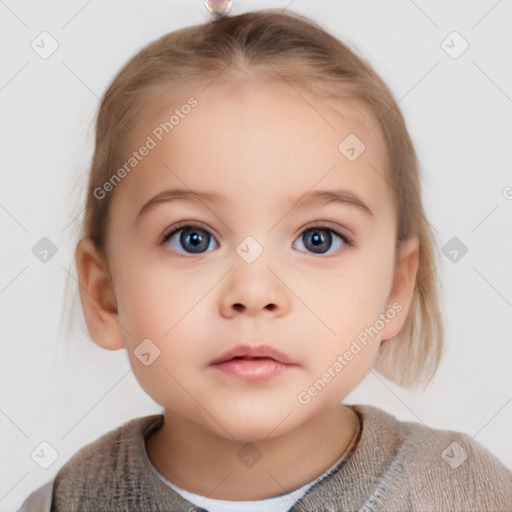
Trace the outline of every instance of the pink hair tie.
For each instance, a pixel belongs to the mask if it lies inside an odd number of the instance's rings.
[[[231,0],[204,0],[204,4],[207,10],[217,18],[221,18],[227,16],[231,9],[232,4]]]

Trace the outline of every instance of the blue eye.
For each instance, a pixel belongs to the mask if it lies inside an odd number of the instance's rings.
[[[192,222],[188,222],[176,225],[163,235],[161,240],[161,244],[165,244],[178,253],[193,254],[201,254],[217,247],[217,243],[214,237],[206,230]],[[310,227],[303,231],[297,239],[306,250],[316,254],[324,254],[332,249],[337,250],[343,245],[353,245],[353,241],[347,236],[343,235],[329,227],[322,225]],[[215,247],[209,249],[211,241],[215,242]]]
[[[303,247],[315,254],[324,254],[333,248],[335,253],[342,245],[351,245],[352,243],[349,238],[326,226],[315,226],[307,229],[296,239],[301,242]]]
[[[184,249],[187,254],[202,254],[209,245],[211,240],[215,240],[208,231],[199,227],[192,223],[189,223],[176,226],[163,236],[162,244],[167,244],[168,240],[172,242],[168,245],[177,252],[181,252],[180,247]],[[179,236],[174,236],[179,234]]]

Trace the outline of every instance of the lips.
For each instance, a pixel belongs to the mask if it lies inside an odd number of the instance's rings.
[[[244,359],[248,360],[257,359],[262,359],[273,360],[282,364],[292,364],[291,360],[287,355],[268,345],[262,345],[254,347],[247,345],[239,345],[224,353],[210,363],[212,365],[224,363],[234,359]]]
[[[262,345],[255,347],[247,345],[240,345],[224,353],[210,363],[209,370],[218,375],[222,374],[226,378],[255,383],[272,382],[279,377],[284,377],[298,367],[287,355],[268,345]]]

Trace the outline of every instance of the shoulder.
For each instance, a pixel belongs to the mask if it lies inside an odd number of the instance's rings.
[[[133,419],[99,437],[98,439],[80,449],[58,472],[55,478],[53,492],[53,501],[59,503],[64,503],[72,501],[78,511],[81,507],[82,500],[87,500],[100,496],[110,497],[115,490],[115,486],[122,482],[128,487],[133,483],[142,467],[144,436],[151,430],[159,427],[163,421],[163,415],[154,415]]]
[[[512,472],[497,457],[467,434],[450,430],[435,429],[419,422],[400,421],[392,415],[376,407],[365,405],[351,406],[361,415],[363,423],[369,431],[366,438],[377,445],[384,444],[391,447],[386,475],[392,479],[399,478],[408,487],[410,496],[416,502],[432,503],[433,502],[446,503],[456,508],[465,503],[471,503],[471,510],[486,510],[495,508],[512,510]]]
[[[57,476],[66,470],[70,471],[81,470],[107,472],[109,468],[104,465],[121,458],[126,460],[132,455],[138,454],[142,440],[147,430],[152,428],[156,428],[161,425],[163,418],[161,414],[132,419],[117,428],[106,433],[94,441],[80,449],[61,469]]]

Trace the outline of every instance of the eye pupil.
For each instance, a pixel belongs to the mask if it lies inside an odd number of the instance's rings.
[[[312,238],[313,243],[316,245],[317,245],[322,242],[322,237],[319,236],[315,234]]]
[[[195,234],[190,236],[191,242],[192,244],[197,246],[200,242],[201,241],[199,235],[198,237],[197,233]]]
[[[305,246],[310,241],[312,245],[312,251],[316,253],[322,253],[326,251],[330,248],[332,241],[331,236],[327,230],[315,229],[304,232],[305,242]]]
[[[204,231],[196,228],[184,228],[181,233],[180,240],[181,245],[186,249],[188,244],[193,250],[188,252],[200,253],[208,247],[209,239],[209,235],[203,236]]]

